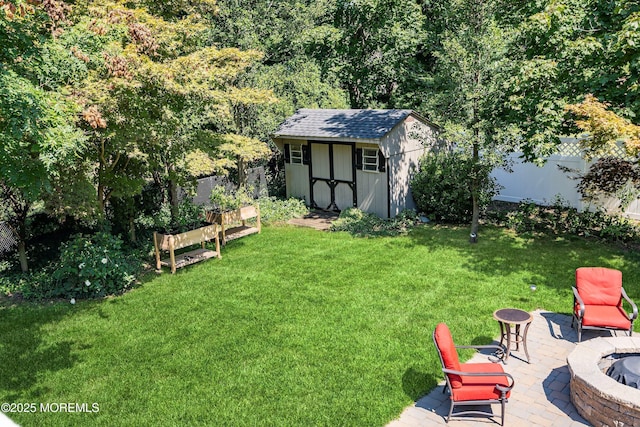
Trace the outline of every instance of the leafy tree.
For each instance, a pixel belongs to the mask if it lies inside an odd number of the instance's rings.
[[[609,109],[610,104],[598,101],[599,100],[589,93],[581,103],[567,105],[565,109],[572,114],[575,125],[584,133],[580,143],[586,151],[587,157],[604,156],[617,152],[619,142],[623,142],[628,155],[636,157],[640,154],[640,126],[634,124]]]
[[[34,40],[42,40],[45,44],[51,37],[51,31],[57,32],[57,27],[63,15],[58,15],[58,21],[51,20],[48,14],[57,11],[58,3],[54,2],[43,9],[36,9],[23,3],[8,3],[0,13],[0,56],[3,60],[0,70],[0,197],[6,210],[4,215],[17,235],[21,270],[28,271],[26,243],[28,235],[26,224],[27,217],[34,203],[48,198],[51,203],[57,198],[52,195],[57,189],[61,195],[74,192],[73,186],[82,180],[65,180],[77,170],[75,156],[84,139],[75,126],[78,109],[56,92],[45,90],[34,81],[17,74],[26,69],[33,72],[31,59],[40,55],[44,50]]]
[[[543,121],[549,119],[556,123],[564,116],[564,104],[577,104],[589,93],[607,102],[615,113],[633,121],[640,115],[638,75],[640,60],[640,37],[637,29],[640,22],[640,4],[635,0],[615,0],[607,2],[596,0],[546,0],[537,2],[501,2],[500,7],[504,12],[499,18],[502,25],[514,27],[514,41],[509,48],[515,67],[510,72],[511,78],[504,88],[504,96],[510,99],[512,106],[511,111],[500,111],[501,115],[521,118],[523,130],[529,128],[535,131],[524,134],[526,138],[535,140],[537,144],[530,144],[525,154],[529,159],[554,147],[558,141],[536,132],[540,129],[555,129],[555,125],[547,127]]]
[[[336,0],[282,0],[275,2],[271,2],[256,0],[228,0],[219,2],[218,6],[219,10],[214,19],[211,29],[211,38],[222,46],[234,47],[244,50],[256,49],[264,53],[264,64],[268,66],[278,64],[282,64],[292,60],[300,59],[305,56],[304,34],[314,29],[320,24],[330,19]]]
[[[420,160],[419,169],[411,181],[411,187],[418,211],[425,213],[431,220],[454,223],[471,222],[473,211],[473,199],[469,183],[460,177],[469,176],[473,173],[479,173],[479,206],[486,206],[497,192],[497,186],[494,179],[490,176],[490,165],[483,165],[482,169],[476,172],[477,164],[466,152],[454,150],[441,150],[425,154]]]
[[[507,61],[506,48],[509,34],[497,26],[495,16],[497,12],[493,3],[480,0],[458,0],[450,2],[444,20],[445,28],[439,39],[439,49],[435,52],[436,62],[436,71],[433,91],[427,104],[438,117],[437,121],[444,126],[446,137],[468,152],[471,163],[469,175],[461,178],[468,180],[472,204],[470,242],[477,240],[480,209],[482,170],[500,160],[499,154],[513,144],[515,131],[494,115],[493,99],[499,92],[500,82],[499,75]]]
[[[83,138],[73,125],[75,112],[72,106],[56,96],[41,90],[25,79],[21,78],[11,71],[0,71],[0,192],[10,212],[9,222],[13,227],[18,237],[20,262],[23,271],[27,271],[26,244],[27,237],[26,220],[32,206],[36,202],[46,198],[53,192],[55,183],[64,187],[64,191],[69,191],[72,182],[56,179],[67,174],[74,167],[75,153]]]
[[[599,157],[589,168],[588,172],[579,176],[578,188],[583,196],[588,199],[597,199],[602,196],[614,196],[621,200],[621,208],[625,207],[640,195],[640,167],[637,160],[640,155],[640,127],[621,117],[609,109],[610,105],[599,101],[592,95],[587,95],[581,103],[566,105],[566,110],[571,114],[573,122],[583,132],[581,142],[585,155],[589,159]],[[620,142],[624,143],[626,156],[620,156]]]
[[[424,37],[424,16],[418,3],[410,0],[336,0],[334,8],[328,10],[327,14],[334,20],[307,31],[304,35],[308,51],[323,64],[325,73],[338,75],[344,89],[349,93],[351,108],[390,107],[398,106],[406,107],[412,97],[422,86],[421,76],[425,73],[420,56]]]
[[[187,161],[189,154],[196,151],[218,157],[222,136],[234,131],[234,124],[231,106],[233,102],[256,103],[267,102],[272,97],[269,91],[236,86],[235,82],[241,72],[261,57],[258,52],[226,48],[204,47],[206,25],[196,14],[174,13],[169,21],[149,13],[144,8],[129,9],[125,2],[109,3],[95,2],[90,4],[88,16],[82,16],[77,26],[77,34],[69,37],[68,41],[77,41],[76,49],[88,58],[92,68],[82,88],[76,91],[80,103],[85,106],[83,114],[85,128],[91,136],[91,150],[87,152],[97,165],[96,182],[98,201],[103,210],[111,197],[130,197],[140,192],[147,175],[166,183],[174,214],[178,205],[177,187],[188,183],[191,178]],[[228,163],[217,163],[223,168]]]
[[[250,68],[240,79],[239,86],[273,90],[276,100],[263,104],[233,102],[233,114],[236,133],[245,137],[250,137],[267,143],[271,149],[271,156],[258,162],[267,166],[267,177],[271,193],[278,193],[283,184],[282,169],[282,159],[270,136],[275,128],[298,108],[349,108],[347,98],[336,75],[321,65],[325,58],[314,59],[315,53],[308,51],[310,36],[318,25],[332,21],[331,12],[334,8],[335,0],[310,1],[288,0],[276,2],[266,2],[251,0],[218,2],[219,11],[210,30],[210,36],[218,45],[235,47],[245,50],[256,49],[262,52],[264,56],[261,62]]]

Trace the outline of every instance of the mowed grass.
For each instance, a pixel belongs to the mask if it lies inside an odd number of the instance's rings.
[[[521,238],[501,229],[483,228],[478,245],[467,243],[468,229],[425,226],[404,237],[361,239],[342,233],[329,233],[294,227],[265,227],[262,233],[231,242],[223,250],[223,259],[196,264],[173,275],[166,273],[153,277],[128,294],[107,300],[66,303],[4,305],[0,312],[0,394],[2,403],[83,403],[99,405],[99,413],[8,413],[22,426],[83,425],[358,426],[382,426],[399,415],[403,408],[433,388],[442,377],[431,335],[437,322],[448,322],[457,343],[488,343],[499,334],[491,315],[496,308],[513,307],[569,313],[572,301],[571,292],[576,267],[597,265],[622,269],[627,293],[640,302],[640,258],[614,248],[577,239]]]

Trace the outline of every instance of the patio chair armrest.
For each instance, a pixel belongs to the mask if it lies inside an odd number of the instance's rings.
[[[578,292],[577,288],[572,286],[572,288],[574,296],[574,306],[576,301],[577,302],[578,302],[580,308],[579,312],[578,316],[581,320],[584,315],[585,309],[585,305],[583,301]]]
[[[443,373],[464,376],[474,376],[478,377],[497,376],[503,376],[508,378],[510,385],[508,386],[504,386],[496,384],[497,388],[502,391],[508,391],[512,389],[515,385],[515,381],[512,375],[506,372],[468,372],[442,368]]]
[[[633,311],[630,315],[630,319],[633,320],[637,318],[638,316],[638,309],[635,303],[630,299],[626,293],[626,292],[623,287],[622,290],[622,296],[631,306]]]

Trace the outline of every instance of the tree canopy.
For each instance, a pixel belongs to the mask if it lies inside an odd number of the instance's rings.
[[[173,0],[159,3],[146,0],[73,0],[2,0],[0,4],[0,180],[6,216],[25,237],[24,220],[35,202],[43,202],[50,213],[105,214],[112,198],[134,198],[150,180],[164,188],[175,209],[178,189],[202,174],[234,171],[241,180],[246,165],[271,160],[269,174],[277,181],[279,157],[268,136],[278,124],[298,108],[412,108],[444,127],[449,137],[468,148],[477,160],[489,158],[488,154],[519,150],[527,160],[536,161],[553,152],[562,133],[589,132],[588,147],[596,151],[616,139],[624,139],[632,155],[638,156],[640,7],[638,0],[539,0],[526,2],[465,0],[396,1],[386,0],[286,0],[275,2],[252,0]]]

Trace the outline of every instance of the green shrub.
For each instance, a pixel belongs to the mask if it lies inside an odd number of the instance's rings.
[[[284,200],[278,199],[275,197],[265,197],[258,198],[258,202],[260,209],[261,220],[268,223],[287,222],[289,219],[302,217],[309,212],[303,200],[292,198]]]
[[[135,224],[140,228],[144,230],[160,231],[167,232],[171,231],[171,214],[170,205],[167,203],[162,203],[160,207],[156,212],[150,213],[141,213],[135,220]]]
[[[235,190],[230,190],[222,186],[218,185],[213,188],[210,196],[210,200],[214,209],[221,212],[238,209],[243,206],[249,205],[254,202],[253,192],[252,188],[241,187]]]
[[[342,211],[338,219],[332,223],[330,231],[344,231],[354,235],[362,237],[385,236],[392,236],[406,233],[419,222],[417,213],[413,210],[405,210],[398,214],[395,218],[386,220],[379,217],[356,208],[350,208]]]
[[[203,206],[196,204],[189,198],[185,198],[180,203],[178,207],[178,215],[173,219],[171,232],[184,232],[198,228],[206,224],[204,223],[206,214],[205,208]]]
[[[640,236],[640,230],[637,224],[622,216],[609,214],[602,209],[580,212],[558,197],[551,206],[541,206],[528,199],[519,203],[516,209],[505,214],[493,213],[487,217],[498,225],[505,226],[514,230],[519,233],[528,233],[539,232],[560,235],[564,234],[597,238],[614,243],[628,243],[636,241]]]
[[[108,295],[119,294],[128,289],[134,282],[136,273],[140,270],[140,263],[126,253],[122,246],[122,241],[117,237],[105,232],[100,232],[90,236],[77,235],[67,242],[60,244],[60,260],[51,266],[52,273],[48,279],[28,283],[23,292],[26,297],[37,298],[81,298],[100,297]]]
[[[428,216],[431,220],[452,223],[466,223],[471,221],[473,207],[470,180],[473,172],[474,160],[463,152],[453,152],[429,153],[422,157],[419,164],[419,169],[411,183],[411,187],[418,210]],[[480,164],[480,193],[479,204],[482,210],[487,206],[497,192],[497,185],[494,179],[489,175],[491,169],[486,165]]]

